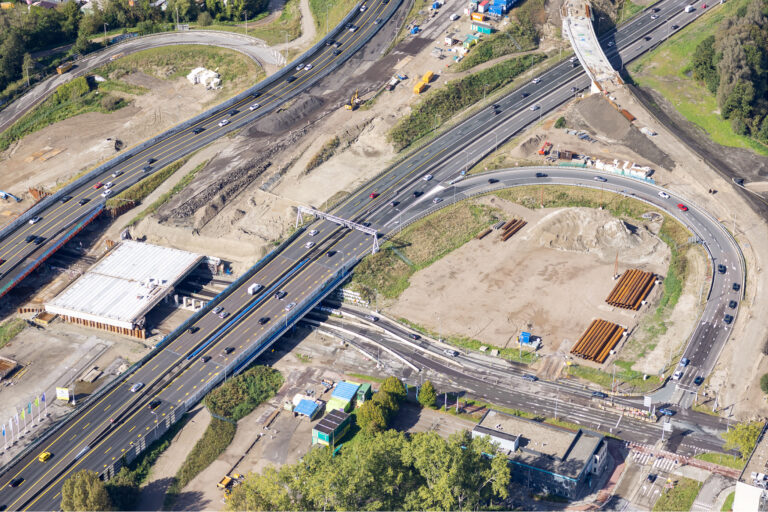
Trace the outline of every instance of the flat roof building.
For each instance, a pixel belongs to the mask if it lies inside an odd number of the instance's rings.
[[[173,290],[175,285],[200,264],[204,256],[176,249],[132,241],[123,241],[49,303],[45,307],[47,312],[61,315],[67,321],[137,337],[144,338],[145,315]]]
[[[349,429],[351,422],[351,416],[343,411],[337,410],[332,410],[316,424],[312,431],[312,444],[321,444],[334,447],[337,440],[342,439]]]
[[[592,486],[592,479],[603,472],[607,463],[607,446],[603,435],[588,430],[580,429],[576,432],[567,429],[502,413],[494,410],[489,410],[472,430],[472,437],[488,436],[499,445],[509,461],[513,480],[546,493],[558,495],[572,499],[579,497]]]

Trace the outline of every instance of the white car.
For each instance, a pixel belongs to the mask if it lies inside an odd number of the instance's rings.
[[[135,393],[136,392],[142,388],[144,384],[141,382],[137,382],[131,386],[130,391]]]
[[[257,109],[260,108],[260,104],[259,103],[255,103],[248,108],[250,109],[248,110],[253,111]]]
[[[107,197],[111,195],[112,194],[112,190],[108,189],[101,194],[103,198],[104,197]]]
[[[295,307],[296,305],[296,303],[294,302],[292,302],[285,306],[285,311],[289,311]]]
[[[537,84],[541,82],[541,78],[539,77],[537,77],[532,80],[533,85],[534,84]]]
[[[222,127],[228,124],[229,122],[229,120],[228,119],[224,119],[217,124],[219,125],[217,126]]]
[[[310,230],[308,233],[309,236],[314,236],[318,234],[318,230],[312,229],[314,230]]]
[[[351,32],[355,32],[356,31],[358,27],[354,25],[353,25],[349,27],[349,31]]]
[[[442,198],[440,197],[436,197],[433,199],[433,203],[436,204],[442,202]]]
[[[123,174],[123,171],[118,170],[118,171],[113,172],[111,176],[114,178],[118,177]]]
[[[109,181],[110,182],[105,183],[104,188],[110,188],[114,185],[113,182]]]
[[[41,220],[41,217],[37,216],[35,217],[34,217],[29,220],[29,224],[33,225],[34,224],[35,224]]]
[[[608,48],[609,47],[613,47],[615,43],[612,41],[611,41],[607,43]]]
[[[664,199],[668,199],[671,197],[665,192],[661,191],[658,193],[659,197],[660,197]]]
[[[541,107],[537,104],[530,106],[529,110],[534,111],[538,110]]]
[[[367,6],[366,5],[362,5],[360,8],[360,12],[364,12],[367,8]]]
[[[297,65],[295,69],[298,71],[302,70],[303,68],[304,70],[304,63],[299,63],[301,64]]]
[[[305,243],[305,248],[309,249],[310,248],[314,246],[314,242],[310,242],[312,241]]]
[[[311,70],[313,66],[313,64],[309,63],[305,65],[303,69],[309,71],[307,70]]]
[[[423,178],[421,178],[425,181],[429,181],[432,180],[433,176],[430,174],[426,174],[428,175],[423,176]]]
[[[651,19],[654,20],[658,19],[659,16],[655,14],[651,16]]]

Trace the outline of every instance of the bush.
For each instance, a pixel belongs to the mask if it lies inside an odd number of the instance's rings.
[[[241,374],[229,380],[209,393],[205,398],[204,403],[212,413],[236,421],[247,415],[260,404],[272,397],[279,389],[283,382],[283,378],[279,371],[265,366],[254,366]]]
[[[537,30],[534,24],[528,20],[522,23],[512,21],[508,28],[485,38],[474,47],[466,57],[460,61],[456,67],[456,71],[464,71],[480,64],[508,54],[530,50],[537,47],[539,39]]]
[[[212,16],[206,11],[202,11],[199,15],[197,19],[198,24],[203,27],[211,25],[213,21]]]
[[[566,122],[565,118],[561,116],[556,121],[554,125],[554,128],[559,129],[565,128],[566,126]]]
[[[336,136],[325,143],[318,152],[307,164],[306,169],[307,173],[319,166],[323,163],[331,158],[335,153],[340,144],[340,140],[338,136]]]
[[[150,194],[187,162],[188,158],[184,158],[165,167],[120,193],[106,202],[105,207],[108,209],[115,208],[127,201],[140,202]]]
[[[104,110],[109,111],[113,111],[118,109],[122,107],[123,102],[122,98],[117,97],[107,94],[102,97],[101,101],[101,105]]]
[[[421,387],[419,391],[418,400],[421,405],[425,407],[434,408],[437,396],[434,387],[430,380],[426,380]]]
[[[760,387],[763,392],[767,394],[768,394],[768,373],[764,374],[763,374],[760,380]]]
[[[52,101],[53,105],[59,105],[77,100],[90,92],[90,87],[86,78],[84,77],[79,77],[57,88],[52,97]]]

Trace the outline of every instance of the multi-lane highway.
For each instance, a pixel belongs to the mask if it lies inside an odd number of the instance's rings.
[[[59,195],[46,208],[36,208],[28,222],[21,223],[11,232],[3,230],[0,242],[0,297],[19,282],[50,248],[56,247],[78,222],[91,215],[96,207],[121,191],[172,162],[194,151],[229,132],[271,112],[291,98],[301,93],[351,56],[367,38],[379,30],[400,4],[397,0],[377,0],[370,3],[362,13],[358,9],[348,28],[342,27],[338,34],[330,36],[314,53],[292,68],[281,72],[279,77],[267,79],[267,85],[255,89],[234,103],[218,109],[180,130],[172,130],[148,147],[134,153],[129,158],[119,157],[100,174],[83,182],[75,189]]]
[[[124,454],[141,447],[154,433],[154,426],[174,416],[183,406],[197,399],[208,383],[237,366],[234,362],[237,354],[265,344],[264,335],[282,321],[287,323],[307,298],[370,250],[371,239],[360,232],[347,230],[325,220],[308,226],[318,234],[304,232],[246,283],[242,285],[219,304],[232,315],[225,321],[209,313],[196,322],[199,329],[182,334],[109,393],[95,401],[31,453],[0,474],[0,504],[12,509],[48,509],[58,507],[60,483],[74,472],[84,468],[106,471]],[[544,73],[538,85],[529,84],[496,103],[498,107],[482,111],[424,147],[351,196],[338,210],[339,214],[360,222],[368,222],[385,233],[440,206],[473,194],[477,187],[490,190],[511,185],[566,182],[576,185],[597,185],[590,171],[546,168],[547,178],[536,178],[531,169],[501,174],[467,178],[453,186],[449,184],[464,169],[504,141],[537,120],[540,111],[547,112],[572,96],[571,87],[585,88],[583,72],[565,62]],[[723,277],[715,277],[715,290],[724,278],[739,282],[743,271],[733,243],[716,220],[682,198],[661,199],[658,188],[640,181],[605,175],[606,182],[599,186],[626,191],[676,216],[704,242],[716,262],[726,259],[737,267]],[[669,1],[658,4],[662,23],[652,23],[644,17],[620,29],[614,36],[624,61],[641,53],[645,34],[666,30],[664,19],[676,20],[678,9]],[[200,141],[220,135],[217,123],[228,115],[222,112],[199,125],[207,129],[195,137],[189,128],[160,155],[168,161]],[[726,341],[729,330],[718,328],[715,342],[707,349],[697,348],[694,363],[705,370],[711,358],[716,358],[716,347]],[[136,155],[132,166],[127,168],[121,185],[137,180],[148,155]],[[705,310],[715,319],[727,297],[713,292]],[[68,205],[81,197],[97,198],[99,192],[86,185],[78,196],[61,205]],[[265,285],[265,289],[253,298],[244,291],[252,281]],[[703,334],[694,336],[688,348],[705,346],[708,338]],[[65,223],[71,214],[65,207],[52,222]],[[36,458],[41,451],[50,451],[54,456],[45,463]],[[675,199],[689,206],[687,213],[677,209]],[[273,294],[281,289],[287,292],[285,298],[277,299]],[[428,172],[436,177],[428,183],[420,179]],[[129,389],[139,381],[144,387],[134,393]],[[38,226],[54,231],[57,226],[42,224]],[[542,106],[538,112],[529,109],[533,103]],[[242,101],[241,108],[251,102],[265,99]],[[246,114],[236,122],[249,122]],[[279,93],[268,95],[278,101]],[[488,178],[500,181],[488,184]],[[275,87],[290,85],[282,82]]]

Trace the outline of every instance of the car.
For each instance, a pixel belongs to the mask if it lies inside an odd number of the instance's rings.
[[[593,391],[591,395],[594,398],[604,399],[608,397],[609,396],[605,393],[600,391]]]
[[[308,236],[314,236],[318,234],[318,230],[314,229],[313,229],[308,232]]]
[[[156,162],[157,160],[154,158],[148,158],[146,162],[148,164],[152,164]]]
[[[696,386],[697,386],[701,385],[704,381],[704,377],[702,376],[696,376],[693,381]]]
[[[149,173],[152,169],[152,167],[148,165],[142,169],[142,172],[147,173]]]
[[[374,25],[375,24],[377,25],[382,23],[383,21],[383,19],[382,18],[378,18],[374,21]]]
[[[204,363],[208,362],[211,358],[211,356],[207,355],[202,357],[201,358],[201,362]]]
[[[442,351],[445,355],[453,357],[457,357],[459,354],[459,352],[455,350],[450,349],[446,349]]]
[[[534,84],[539,84],[541,82],[541,78],[539,77],[537,77],[532,80],[533,85]]]
[[[647,475],[647,481],[651,483],[655,482],[657,478],[657,475],[652,473],[651,473]]]
[[[222,119],[218,124],[219,127],[222,127],[227,125],[228,123],[229,125],[229,120],[227,119]]]
[[[494,178],[489,178],[488,181],[489,184],[493,184],[498,183],[499,180]]]
[[[364,12],[367,8],[367,6],[366,5],[362,5],[359,10],[361,11],[359,12]]]
[[[157,399],[150,401],[147,407],[149,410],[153,410],[157,408],[161,403],[161,400]]]
[[[302,70],[304,67],[304,63],[299,63],[296,67],[295,69],[298,71]]]
[[[684,367],[688,366],[690,362],[689,358],[683,357],[680,362],[680,366],[681,365]]]
[[[535,175],[536,178],[542,178],[547,177],[547,174],[542,172],[537,172]]]
[[[123,174],[123,171],[118,170],[114,172],[110,175],[114,178],[118,177]]]
[[[706,3],[702,4],[701,7],[702,9],[706,9],[708,7]]]
[[[524,92],[522,93],[521,94],[521,98],[524,99],[529,96],[529,93]]]
[[[294,302],[290,302],[292,303],[287,304],[284,309],[285,311],[289,311],[293,309],[296,305],[296,303]]]
[[[659,16],[655,14],[653,15],[651,15],[651,20],[655,20],[658,19]]]
[[[731,300],[730,302],[729,300],[728,306],[729,308],[734,309],[736,308],[738,304],[737,301],[733,300]]]
[[[336,40],[333,44],[333,45],[335,48],[339,48],[344,43],[337,41]]]
[[[529,110],[534,111],[536,111],[540,109],[540,106],[538,104],[534,104],[529,107]]]
[[[350,32],[354,32],[356,31],[358,27],[354,25],[352,25],[349,29]]]
[[[724,323],[729,325],[730,324],[732,323],[734,317],[733,316],[729,314],[725,314],[723,320]]]
[[[672,377],[673,380],[678,380],[682,377],[683,373],[683,371],[682,370],[678,370],[676,371],[675,371]]]
[[[332,53],[336,56],[340,54],[341,52],[342,51],[338,49],[334,49]]]
[[[84,198],[79,201],[78,200],[78,204],[82,206],[83,205],[87,204],[90,200],[89,198]]]
[[[570,88],[570,92],[573,93],[574,93],[578,92],[578,88],[574,86]]]
[[[525,374],[521,377],[525,380],[533,382],[538,381],[538,377],[534,375],[530,374]]]
[[[282,300],[287,294],[287,292],[280,290],[274,294],[274,298],[280,300]]]
[[[601,182],[607,182],[607,180],[605,177],[599,176],[595,176],[594,175],[593,180]]]
[[[187,328],[187,331],[189,334],[193,334],[199,331],[199,327],[197,326],[191,326]]]
[[[109,181],[104,184],[104,188],[111,188],[114,184],[113,182]]]
[[[416,198],[421,196],[423,193],[423,191],[418,191],[418,190],[413,192],[413,196]]]
[[[250,111],[253,111],[261,107],[259,103],[253,103],[249,108]]]
[[[306,71],[311,70],[313,66],[313,64],[309,63],[305,65],[303,69]]]
[[[103,185],[103,183],[101,182],[97,182],[93,187],[94,190],[96,190],[100,189]]]
[[[35,236],[35,238],[33,242],[36,245],[41,245],[46,239],[45,237],[41,236]]]
[[[24,478],[22,477],[19,477],[12,479],[9,484],[9,488],[10,487],[14,488],[19,486],[24,480]]]
[[[106,189],[101,195],[106,198],[106,197],[110,196],[113,192],[111,189]]]
[[[380,319],[379,318],[373,315],[366,315],[365,318],[366,319],[371,322],[376,322]]]
[[[290,83],[296,80],[296,77],[294,76],[290,76],[286,78],[286,80],[289,84]]]
[[[134,393],[140,390],[144,385],[142,382],[139,382],[135,383],[131,386],[130,391]]]
[[[313,241],[312,243],[311,241],[304,244],[305,248],[309,249],[315,245]]]
[[[33,225],[42,220],[42,218],[38,216],[34,216],[36,217],[33,217],[27,222],[31,225]]]
[[[400,203],[399,201],[394,200],[390,202],[390,206],[393,207],[397,207]]]
[[[256,92],[252,94],[252,98],[256,99],[260,97],[262,94],[262,92]]]
[[[656,410],[659,414],[667,416],[673,416],[676,412],[676,411],[666,408],[660,408]]]
[[[429,181],[433,179],[433,176],[430,174],[428,174],[424,176],[421,178],[425,181]]]
[[[417,334],[413,333],[409,333],[408,335],[411,339],[416,340],[420,340],[421,338],[421,336]]]
[[[674,24],[670,27],[674,30],[677,30],[679,27],[679,25]]]
[[[369,198],[374,199],[380,195],[376,192],[371,192],[369,196]]]
[[[229,312],[227,311],[222,311],[217,315],[222,319],[224,319],[228,317],[229,316]]]
[[[232,353],[236,349],[233,347],[227,347],[222,350],[222,355],[227,355]]]
[[[717,267],[718,272],[721,274],[725,274],[727,270],[727,268],[725,265],[721,264],[720,263]]]
[[[73,197],[69,195],[63,196],[60,200],[61,203],[65,203],[72,199]]]
[[[38,458],[39,462],[45,462],[50,459],[52,455],[50,452],[45,451],[40,454],[39,454]]]
[[[229,111],[229,116],[233,116],[239,113],[239,111],[235,109],[233,109]]]
[[[432,202],[434,203],[432,204],[437,204],[443,201],[444,200],[440,197],[435,197]]]
[[[223,311],[223,307],[219,306],[215,306],[211,312],[213,314],[217,314]]]
[[[741,287],[742,286],[738,283],[733,283],[732,286],[732,290],[735,291],[739,291]]]
[[[205,128],[201,127],[196,127],[193,131],[194,134],[199,134],[205,130]]]
[[[609,47],[613,47],[615,43],[612,41],[611,41],[607,43],[608,48]]]
[[[334,44],[335,42],[335,40],[331,39],[327,39],[325,43],[325,46],[330,46]]]
[[[268,317],[261,317],[258,321],[259,325],[263,325],[269,322],[270,318]]]
[[[682,212],[688,211],[688,207],[685,205],[681,203],[677,204],[677,206]]]
[[[664,199],[668,199],[670,198],[669,194],[663,191],[659,191],[661,192],[658,192],[659,197],[663,198]]]

